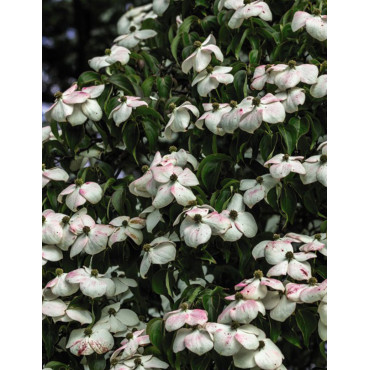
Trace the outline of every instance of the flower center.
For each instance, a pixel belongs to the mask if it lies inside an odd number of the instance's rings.
[[[64,216],[62,220],[63,225],[64,224],[68,224],[70,220],[70,217],[66,216]]]
[[[286,259],[290,260],[289,261],[293,259],[294,257],[294,256],[293,252],[290,252],[290,251],[285,254]]]
[[[188,202],[188,206],[196,206],[197,205],[197,201],[195,200],[190,201]]]
[[[254,99],[253,97],[252,104],[255,106],[259,106],[260,102],[260,98],[256,97]]]
[[[316,240],[321,240],[321,236],[322,238],[321,234],[315,234],[314,237]]]
[[[55,93],[54,96],[56,99],[61,99],[63,94],[61,94],[63,93],[59,91]]]
[[[230,218],[234,220],[238,217],[238,212],[235,210],[231,210],[229,214]]]
[[[230,106],[233,108],[237,107],[238,104],[237,101],[233,100],[230,101]]]
[[[131,26],[129,30],[131,31],[129,32],[133,32],[137,29],[136,28],[135,26]]]
[[[187,303],[183,303],[180,305],[180,309],[183,311],[184,311],[188,310],[189,306]]]
[[[257,279],[261,280],[263,276],[263,272],[260,270],[256,270],[254,273],[254,278]]]
[[[43,225],[46,220],[45,216],[42,216],[42,223]]]
[[[90,231],[91,230],[89,226],[84,226],[83,229],[83,234],[84,232],[87,236]]]
[[[272,66],[272,64],[268,64],[267,66],[266,64],[265,70],[267,70],[271,68]]]
[[[126,96],[122,96],[118,99],[121,100],[119,101],[123,103],[127,101],[127,97]]]
[[[105,48],[105,55],[110,55],[111,53],[111,49],[107,48],[106,50]]]
[[[213,111],[217,111],[219,108],[219,103],[216,102],[212,103],[212,105]]]
[[[128,221],[127,220],[123,220],[122,222],[122,226],[125,227],[129,226],[128,225]]]
[[[260,350],[264,348],[265,346],[265,342],[263,341],[259,341],[259,345],[258,349]]]
[[[91,328],[87,328],[84,330],[84,334],[87,336],[90,336],[92,333],[92,329]]]
[[[292,60],[291,59],[288,63],[289,68],[295,68],[296,66],[296,61]]]
[[[195,219],[193,220],[197,223],[200,223],[202,219],[202,216],[200,214],[196,214],[193,219]]]
[[[311,286],[315,286],[317,283],[318,282],[316,278],[314,277],[310,277],[312,278],[308,279],[308,284]]]
[[[81,186],[85,183],[84,182],[81,178],[78,178],[75,180],[75,184],[78,186]]]
[[[316,8],[314,8],[312,13],[317,16],[321,15],[321,13],[320,9]]]
[[[126,335],[126,339],[130,340],[134,337],[133,334],[134,333],[129,333]]]
[[[96,277],[97,277],[99,273],[97,269],[92,269],[91,272],[91,276]]]
[[[142,362],[140,358],[136,358],[134,361],[135,365],[141,365]]]
[[[201,47],[202,43],[199,41],[195,41],[193,45],[195,45],[193,46],[198,48]]]
[[[206,69],[207,73],[212,73],[213,72],[213,68],[210,64],[209,67],[208,65]]]
[[[169,103],[169,109],[172,113],[176,107],[176,104],[175,103],[171,103],[170,105]]]
[[[151,250],[151,245],[149,244],[144,244],[143,247],[144,252],[149,252],[150,248]]]
[[[283,159],[284,161],[288,161],[289,159],[289,154],[284,154]]]
[[[280,234],[273,234],[273,240],[277,240],[280,239]]]
[[[234,321],[231,323],[231,326],[232,330],[235,330],[239,328],[240,326],[240,324],[238,322]]]
[[[108,311],[109,316],[115,315],[116,314],[116,310],[114,308],[110,308]]]
[[[46,168],[45,164],[42,164],[42,170],[43,172]]]
[[[63,273],[64,272],[63,269],[59,268],[58,267],[55,271],[55,273],[57,276],[61,276]]]
[[[263,182],[263,177],[259,176],[256,178],[257,183],[262,184]]]
[[[173,152],[177,152],[177,147],[175,146],[170,146],[169,148],[169,152],[172,153]]]
[[[326,163],[327,161],[327,155],[323,154],[322,156],[321,154],[320,161],[322,163]]]
[[[149,168],[149,166],[147,165],[143,165],[141,168],[142,172],[145,173]]]
[[[170,180],[174,182],[175,181],[179,178],[178,177],[176,174],[172,174],[170,177]]]
[[[243,295],[241,295],[243,294],[239,292],[235,294],[235,298],[236,300],[240,300],[244,299]]]

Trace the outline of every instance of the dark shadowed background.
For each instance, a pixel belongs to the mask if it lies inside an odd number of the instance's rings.
[[[43,53],[42,76],[43,112],[54,100],[54,93],[58,91],[64,91],[75,81],[82,72],[89,69],[88,60],[95,56],[104,55],[104,50],[110,47],[117,34],[116,25],[118,20],[128,8],[149,2],[145,0],[43,0],[43,22],[42,47]]]

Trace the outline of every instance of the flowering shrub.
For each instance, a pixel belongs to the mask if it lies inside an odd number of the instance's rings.
[[[327,150],[326,137],[326,1],[284,0],[280,1],[206,0],[154,0],[152,4],[130,9],[118,22],[118,35],[110,49],[88,61],[92,70],[84,72],[67,91],[55,93],[55,102],[46,114],[49,126],[43,128],[43,211],[42,215],[43,313],[43,367],[50,369],[130,370],[135,369],[300,369],[326,366],[327,289],[326,270],[327,243],[326,224]]]

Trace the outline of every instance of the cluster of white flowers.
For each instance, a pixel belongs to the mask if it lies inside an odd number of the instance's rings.
[[[61,191],[56,200],[74,213],[70,216],[47,209],[42,213],[42,264],[63,260],[63,252],[68,252],[71,259],[78,260],[79,268],[66,272],[57,267],[54,278],[44,286],[42,310],[44,317],[51,317],[54,322],[79,322],[81,327],[72,331],[65,345],[75,356],[86,356],[94,353],[110,355],[111,369],[165,369],[170,366],[152,355],[144,355],[143,347],[150,343],[145,324],[133,310],[121,306],[133,294],[129,289],[137,286],[136,280],[129,278],[115,266],[102,273],[92,267],[93,256],[128,240],[141,247],[140,268],[136,278],[146,278],[152,264],[172,267],[177,255],[176,243],[183,241],[189,248],[196,248],[209,242],[212,237],[232,242],[256,236],[258,227],[253,215],[246,211],[262,200],[291,173],[298,173],[304,185],[318,182],[327,187],[327,144],[325,140],[317,149],[321,153],[307,158],[280,153],[269,157],[263,165],[270,171],[254,179],[243,179],[224,204],[221,212],[197,198],[192,190],[200,184],[196,175],[198,160],[184,149],[170,148],[170,153],[163,156],[158,151],[143,169],[143,175],[130,183],[128,189],[135,196],[151,199],[151,204],[136,217],[118,216],[105,225],[91,216],[86,207],[97,204],[103,199],[104,193],[101,185],[71,176],[61,167],[42,168],[42,187],[47,186],[50,181],[75,181]],[[326,340],[327,280],[320,282],[313,275],[310,262],[317,257],[317,252],[327,256],[326,234],[305,235],[288,233],[284,236],[274,235],[274,240],[264,240],[253,247],[252,254],[256,260],[262,258],[271,266],[264,277],[262,271],[257,270],[252,278],[244,280],[235,286],[236,293],[225,298],[229,302],[215,322],[209,322],[207,311],[191,307],[192,303],[182,302],[177,310],[169,311],[164,299],[162,306],[164,325],[168,332],[176,332],[173,343],[173,353],[188,350],[200,356],[214,349],[221,356],[232,356],[236,367],[272,370],[285,370],[284,357],[277,345],[251,322],[268,311],[272,320],[283,322],[294,313],[298,304],[318,303],[319,322],[318,327],[320,339]],[[262,91],[256,96],[246,96],[241,102],[233,101],[226,103],[212,101],[202,104],[203,114],[190,98],[177,107],[173,102],[169,106],[169,119],[164,129],[165,137],[170,140],[173,133],[182,133],[195,126],[202,131],[204,125],[215,135],[233,134],[237,128],[252,135],[264,123],[273,124],[284,123],[287,114],[296,112],[305,102],[306,85],[310,85],[310,93],[316,100],[326,95],[327,75],[320,75],[318,66],[290,61],[286,64],[261,65],[255,68],[248,94],[255,90]],[[118,22],[119,35],[105,55],[92,58],[88,64],[98,73],[103,67],[108,75],[130,61],[131,49],[141,46],[142,41],[158,34],[153,30],[141,29],[144,20],[162,15],[170,5],[170,0],[155,0],[150,4],[129,10]],[[212,33],[205,40],[194,42],[195,50],[182,62],[181,69],[186,74],[193,70],[192,86],[196,85],[199,97],[206,97],[221,84],[231,84],[234,80],[231,66],[211,65],[212,57],[219,63],[224,63],[224,57]],[[80,88],[76,83],[63,93],[55,93],[56,101],[45,114],[49,122],[69,122],[72,126],[81,125],[88,120],[99,121],[104,115],[96,99],[104,92],[105,84]],[[238,28],[251,17],[258,17],[265,21],[272,21],[272,13],[264,1],[220,0],[217,8],[234,10],[228,24],[231,29]],[[326,40],[326,16],[298,11],[293,17],[292,31],[305,27],[310,35],[320,41]],[[135,108],[149,106],[141,97],[128,96],[119,90],[115,98],[117,103],[108,116],[118,126],[127,121]],[[154,229],[162,219],[164,209],[175,203],[183,207],[171,226],[178,226],[179,233],[157,234]],[[77,291],[92,302],[101,296],[108,304],[101,311],[100,317],[96,322],[93,309],[89,310],[75,302],[72,297]],[[98,156],[99,149],[94,154],[80,153],[78,168],[85,166],[91,157]],[[55,139],[50,127],[43,127],[43,142]],[[123,338],[120,347],[112,353],[115,337]],[[266,84],[276,85],[274,95],[263,90]],[[193,283],[205,286],[213,277],[209,277]],[[144,227],[150,235],[150,243],[144,243]],[[91,260],[88,268],[80,258],[87,256]]]

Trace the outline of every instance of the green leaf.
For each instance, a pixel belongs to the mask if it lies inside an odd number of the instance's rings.
[[[69,369],[69,366],[65,364],[58,361],[49,361],[45,366],[45,368],[50,368],[54,370],[64,370]]]
[[[299,336],[293,331],[291,330],[288,332],[284,332],[282,335],[283,338],[293,345],[301,349],[303,349],[302,348]]]
[[[163,269],[158,271],[153,275],[152,280],[152,290],[157,294],[159,294],[167,296],[169,295],[168,292],[166,285],[166,279],[167,271]]]
[[[50,203],[52,209],[57,210],[58,205],[57,198],[57,192],[56,188],[52,187],[49,186],[47,189],[47,197]]]
[[[326,345],[326,342],[324,341],[322,341],[319,346],[320,352],[323,357],[326,360],[327,359],[326,348],[325,349]]]
[[[120,89],[123,90],[124,93],[128,95],[134,95],[134,91],[132,83],[127,77],[122,74],[113,74],[108,80],[109,82],[113,84]]]
[[[124,213],[124,209],[123,194],[124,193],[123,189],[119,189],[115,191],[112,196],[111,199],[112,204],[117,213],[121,215]]]
[[[81,142],[84,137],[85,133],[84,127],[83,125],[73,126],[68,123],[62,126],[65,139],[67,143],[67,144],[72,151],[75,151],[77,145]]]
[[[160,98],[165,98],[165,99],[169,98],[170,92],[170,90],[172,86],[172,79],[170,76],[166,76],[164,77],[157,77],[157,85],[158,93]]]
[[[211,360],[211,358],[206,354],[202,356],[198,356],[192,355],[192,357],[190,361],[190,365],[192,370],[202,370],[209,369],[209,364]]]
[[[251,65],[253,66],[257,66],[259,63],[259,50],[253,49],[255,50],[251,50],[251,52],[249,54],[249,60]]]
[[[147,329],[146,331],[149,335],[150,340],[153,345],[160,349],[161,349],[161,346],[163,334],[163,320],[160,318],[153,318],[155,319],[150,320],[148,324],[147,325]]]
[[[133,156],[136,162],[137,162],[136,155],[136,147],[139,140],[139,137],[140,133],[138,128],[135,122],[128,122],[128,123],[125,127],[123,133],[123,140],[127,148],[128,152],[130,152]]]
[[[303,336],[305,346],[308,347],[309,345],[309,340],[312,333],[316,330],[317,326],[317,321],[315,316],[312,312],[312,311],[305,309],[304,309],[297,311],[295,315],[297,324]]]
[[[296,133],[297,141],[301,138],[300,137],[307,133],[309,130],[310,125],[308,120],[304,117],[301,119],[297,117],[293,117],[289,120],[288,125],[294,127]]]
[[[281,323],[277,321],[270,319],[270,337],[273,342],[276,343],[281,333]]]
[[[318,211],[318,208],[316,199],[312,190],[308,191],[306,191],[303,195],[303,204],[306,209],[311,213],[315,215],[317,215]]]
[[[152,91],[152,87],[154,83],[155,79],[155,77],[154,76],[150,76],[146,79],[145,79],[141,86],[144,94],[144,96],[149,97]]]
[[[159,134],[159,131],[157,126],[152,122],[148,120],[146,120],[142,122],[145,133],[146,136],[148,140],[150,152],[155,150]]]
[[[181,40],[181,34],[177,34],[171,43],[171,52],[177,63],[178,63],[177,52],[178,47],[179,43]]]
[[[83,87],[89,85],[94,85],[95,82],[99,82],[97,83],[101,84],[101,76],[99,73],[91,71],[86,71],[88,72],[84,72],[79,76],[78,81],[78,85],[79,87]]]
[[[297,132],[295,128],[295,127],[288,125],[282,125],[278,124],[278,129],[285,143],[287,151],[287,153],[291,155],[292,154],[297,142]]]
[[[234,74],[234,81],[233,83],[237,94],[238,100],[242,100],[244,97],[244,85],[246,81],[247,77],[247,72],[244,70],[240,70]]]
[[[281,208],[285,215],[288,223],[288,221],[292,224],[297,204],[296,194],[295,194],[294,190],[287,186],[284,186],[281,193],[280,202]]]

